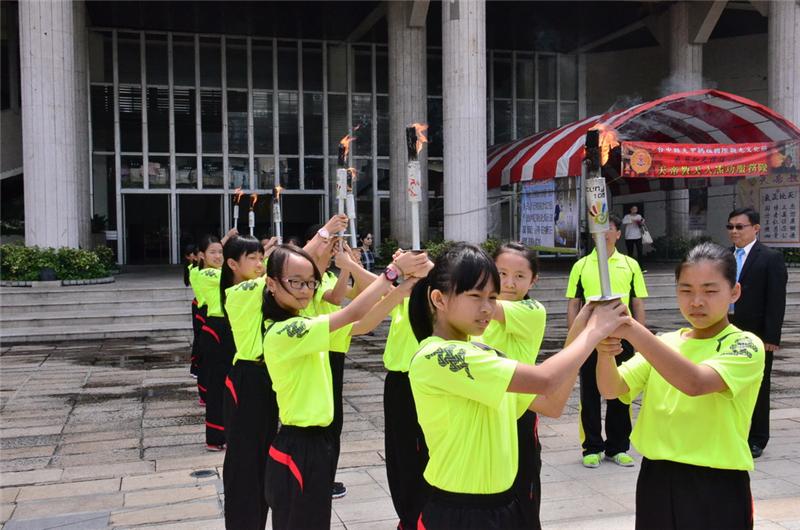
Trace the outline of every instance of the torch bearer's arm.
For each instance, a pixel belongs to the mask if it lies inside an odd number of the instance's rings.
[[[224,235],[220,242],[224,247],[225,244],[231,237],[238,236],[238,229],[235,227],[233,227]]]

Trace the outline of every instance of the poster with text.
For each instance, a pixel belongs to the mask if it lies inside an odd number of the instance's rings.
[[[798,228],[798,213],[800,209],[800,185],[784,185],[782,186],[761,186],[760,191],[760,202],[761,228],[759,236],[760,241],[767,245],[782,247],[800,247],[800,232]]]
[[[520,227],[520,238],[522,243],[536,248],[542,251],[571,253],[577,251],[579,217],[577,183],[577,179],[573,177],[564,177],[541,182],[524,184],[522,189]]]

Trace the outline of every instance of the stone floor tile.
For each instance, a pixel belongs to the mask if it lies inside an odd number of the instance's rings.
[[[189,502],[146,508],[134,508],[115,511],[111,515],[111,524],[115,526],[138,525],[157,523],[166,523],[172,521],[182,521],[195,518],[205,518],[221,515],[220,503],[216,500]]]
[[[10,460],[22,458],[26,458],[47,457],[52,456],[57,446],[53,445],[51,446],[40,446],[24,447],[3,449],[0,453],[0,460]]]
[[[169,504],[193,500],[208,499],[217,499],[217,488],[212,484],[208,485],[194,485],[187,487],[176,487],[164,489],[153,489],[132,491],[125,494],[124,506],[127,508],[131,507]]]
[[[347,527],[352,523],[363,523],[390,519],[396,516],[390,497],[387,496],[382,498],[350,503],[334,503],[333,508],[336,514]]]
[[[47,529],[70,530],[98,530],[107,529],[110,512],[106,511],[102,512],[88,512],[24,520],[11,520],[4,526],[4,530],[38,530]]]
[[[41,470],[14,472],[0,474],[0,486],[17,486],[55,482],[59,480],[63,474],[63,469],[43,469]]]
[[[196,455],[182,458],[165,458],[156,460],[156,470],[160,472],[179,469],[206,469],[210,467],[222,466],[224,458],[224,452],[214,453],[206,452],[204,447],[198,449]]]
[[[33,501],[17,502],[17,506],[12,519],[27,519],[47,517],[59,514],[71,514],[89,511],[109,511],[123,507],[123,495],[119,493],[111,494],[76,496]]]
[[[180,470],[143,475],[123,477],[121,488],[123,492],[153,488],[163,488],[167,486],[186,486],[204,483],[218,479],[220,475],[215,475],[211,477],[199,479],[191,476],[192,470],[184,469]]]
[[[114,451],[134,448],[138,450],[140,443],[139,437],[135,438],[127,438],[108,440],[88,442],[67,443],[63,444],[59,447],[59,455],[73,455],[102,452]]]
[[[63,480],[95,479],[111,477],[124,477],[128,475],[146,473],[155,471],[155,463],[150,461],[130,461],[132,462],[113,463],[93,465],[88,465],[64,468]]]
[[[21,488],[17,498],[17,502],[75,496],[114,493],[120,491],[120,479],[115,478],[111,479],[91,480],[75,482],[63,482],[56,484],[37,486],[25,486]]]

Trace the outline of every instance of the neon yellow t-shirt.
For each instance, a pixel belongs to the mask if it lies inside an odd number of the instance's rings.
[[[637,260],[616,251],[608,259],[610,283],[613,294],[622,295],[622,302],[630,308],[630,298],[647,298],[648,294],[644,278]],[[578,260],[571,269],[566,294],[566,298],[579,298],[584,299],[601,294],[601,286],[599,276],[597,252],[593,250],[590,254]]]
[[[509,358],[528,364],[535,364],[544,334],[546,322],[546,309],[538,302],[531,299],[516,301],[497,301],[502,305],[505,318],[504,324],[493,319],[481,337],[474,337],[474,341],[485,344],[504,354]]]
[[[195,266],[195,267],[190,269],[189,278],[191,287],[193,291],[196,300],[198,308],[204,307],[206,303],[203,292],[201,291],[199,281],[199,275],[202,270]]]
[[[419,344],[411,328],[408,311],[410,297],[406,297],[401,304],[394,307],[390,313],[391,323],[388,333],[383,357],[385,368],[390,371],[408,372],[412,358],[419,348]]]
[[[516,421],[531,403],[531,395],[508,393],[507,388],[516,369],[517,361],[501,357],[494,350],[463,341],[447,341],[435,336],[424,340],[410,364],[409,377],[419,420],[431,455],[423,475],[428,483],[442,490],[459,493],[488,494],[503,492],[510,488],[517,472],[518,458]]]
[[[311,318],[321,315],[327,315],[339,310],[340,306],[329,303],[323,299],[324,293],[335,288],[338,279],[336,275],[327,270],[322,276],[321,283],[318,287],[313,299],[305,309],[300,311],[300,315]],[[333,332],[331,339],[331,347],[330,351],[339,352],[348,352],[351,341],[350,331],[351,327],[344,327]]]
[[[333,418],[333,391],[329,355],[331,335],[328,315],[321,315],[311,319],[299,316],[281,322],[265,321],[266,332],[263,340],[265,361],[272,379],[278,403],[281,424],[305,427],[310,426],[328,426]],[[348,331],[352,325],[342,327]]]
[[[245,281],[227,289],[225,305],[233,336],[236,347],[236,353],[233,359],[234,366],[238,360],[246,360],[253,361],[263,356],[262,325],[262,309],[263,295],[267,280],[263,276],[256,279]]]
[[[208,307],[207,312],[207,316],[218,317],[223,317],[224,315],[222,311],[220,295],[220,286],[221,270],[212,268],[204,268],[196,275],[196,280],[192,282],[193,287],[197,285],[196,291],[202,295],[204,302]]]
[[[728,386],[727,391],[693,397],[688,396],[667,382],[640,353],[621,365],[618,371],[631,391],[618,399],[629,404],[639,393],[643,393],[642,406],[631,436],[631,441],[640,453],[650,459],[666,460],[719,469],[753,470],[753,461],[748,442],[751,418],[763,375],[765,354],[762,341],[752,333],[742,331],[731,324],[711,339],[685,339],[686,328],[659,336],[660,340],[693,362],[709,366],[719,374]]]

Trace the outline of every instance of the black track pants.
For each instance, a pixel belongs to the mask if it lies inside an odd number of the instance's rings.
[[[207,386],[206,375],[203,368],[203,347],[202,328],[206,323],[206,314],[207,306],[199,307],[193,306],[193,319],[194,339],[192,349],[192,364],[190,369],[190,373],[195,375],[197,379],[198,396],[201,402],[205,403],[206,398]]]
[[[208,317],[201,330],[201,347],[203,351],[203,364],[201,370],[204,375],[206,390],[206,443],[210,445],[223,445],[225,441],[225,433],[223,407],[225,388],[225,379],[230,369],[235,347],[231,331],[226,319],[219,317]]]
[[[749,530],[753,528],[753,505],[748,471],[726,470],[696,466],[663,460],[651,460],[643,458],[636,488],[636,530],[706,530],[710,529]]]
[[[265,499],[272,510],[272,529],[277,530],[328,530],[330,526],[332,499],[331,494],[333,473],[335,469],[331,439],[331,430],[327,427],[304,427],[282,426],[269,449],[269,454],[266,465]]]
[[[541,447],[538,437],[538,418],[535,412],[527,411],[517,421],[518,444],[519,458],[517,475],[513,487],[527,522],[527,528],[534,530],[541,529],[540,517],[541,491],[540,475],[541,471]]]
[[[343,381],[345,358],[345,353],[332,351],[328,353],[332,376],[333,397],[334,403],[334,413],[332,422],[329,427],[331,431],[331,441],[333,445],[334,459],[332,482],[334,480],[340,454],[341,446],[341,436],[343,425]]]
[[[400,521],[398,527],[402,530],[409,530],[415,527],[428,496],[428,486],[423,477],[423,473],[428,461],[428,451],[422,430],[418,423],[415,405],[407,372],[388,371],[384,387],[385,441],[386,466],[388,482],[393,504]]]
[[[524,515],[515,494],[510,490],[504,493],[488,495],[462,494],[443,492],[432,487],[430,499],[424,508],[417,525],[418,530],[522,530],[527,528]]]
[[[268,507],[264,498],[265,470],[268,450],[277,432],[278,414],[276,399],[266,367],[263,362],[239,360],[231,369],[225,380],[224,409],[225,431],[227,442],[223,471],[223,480],[225,495],[225,528],[241,530],[264,530],[267,521]]]

